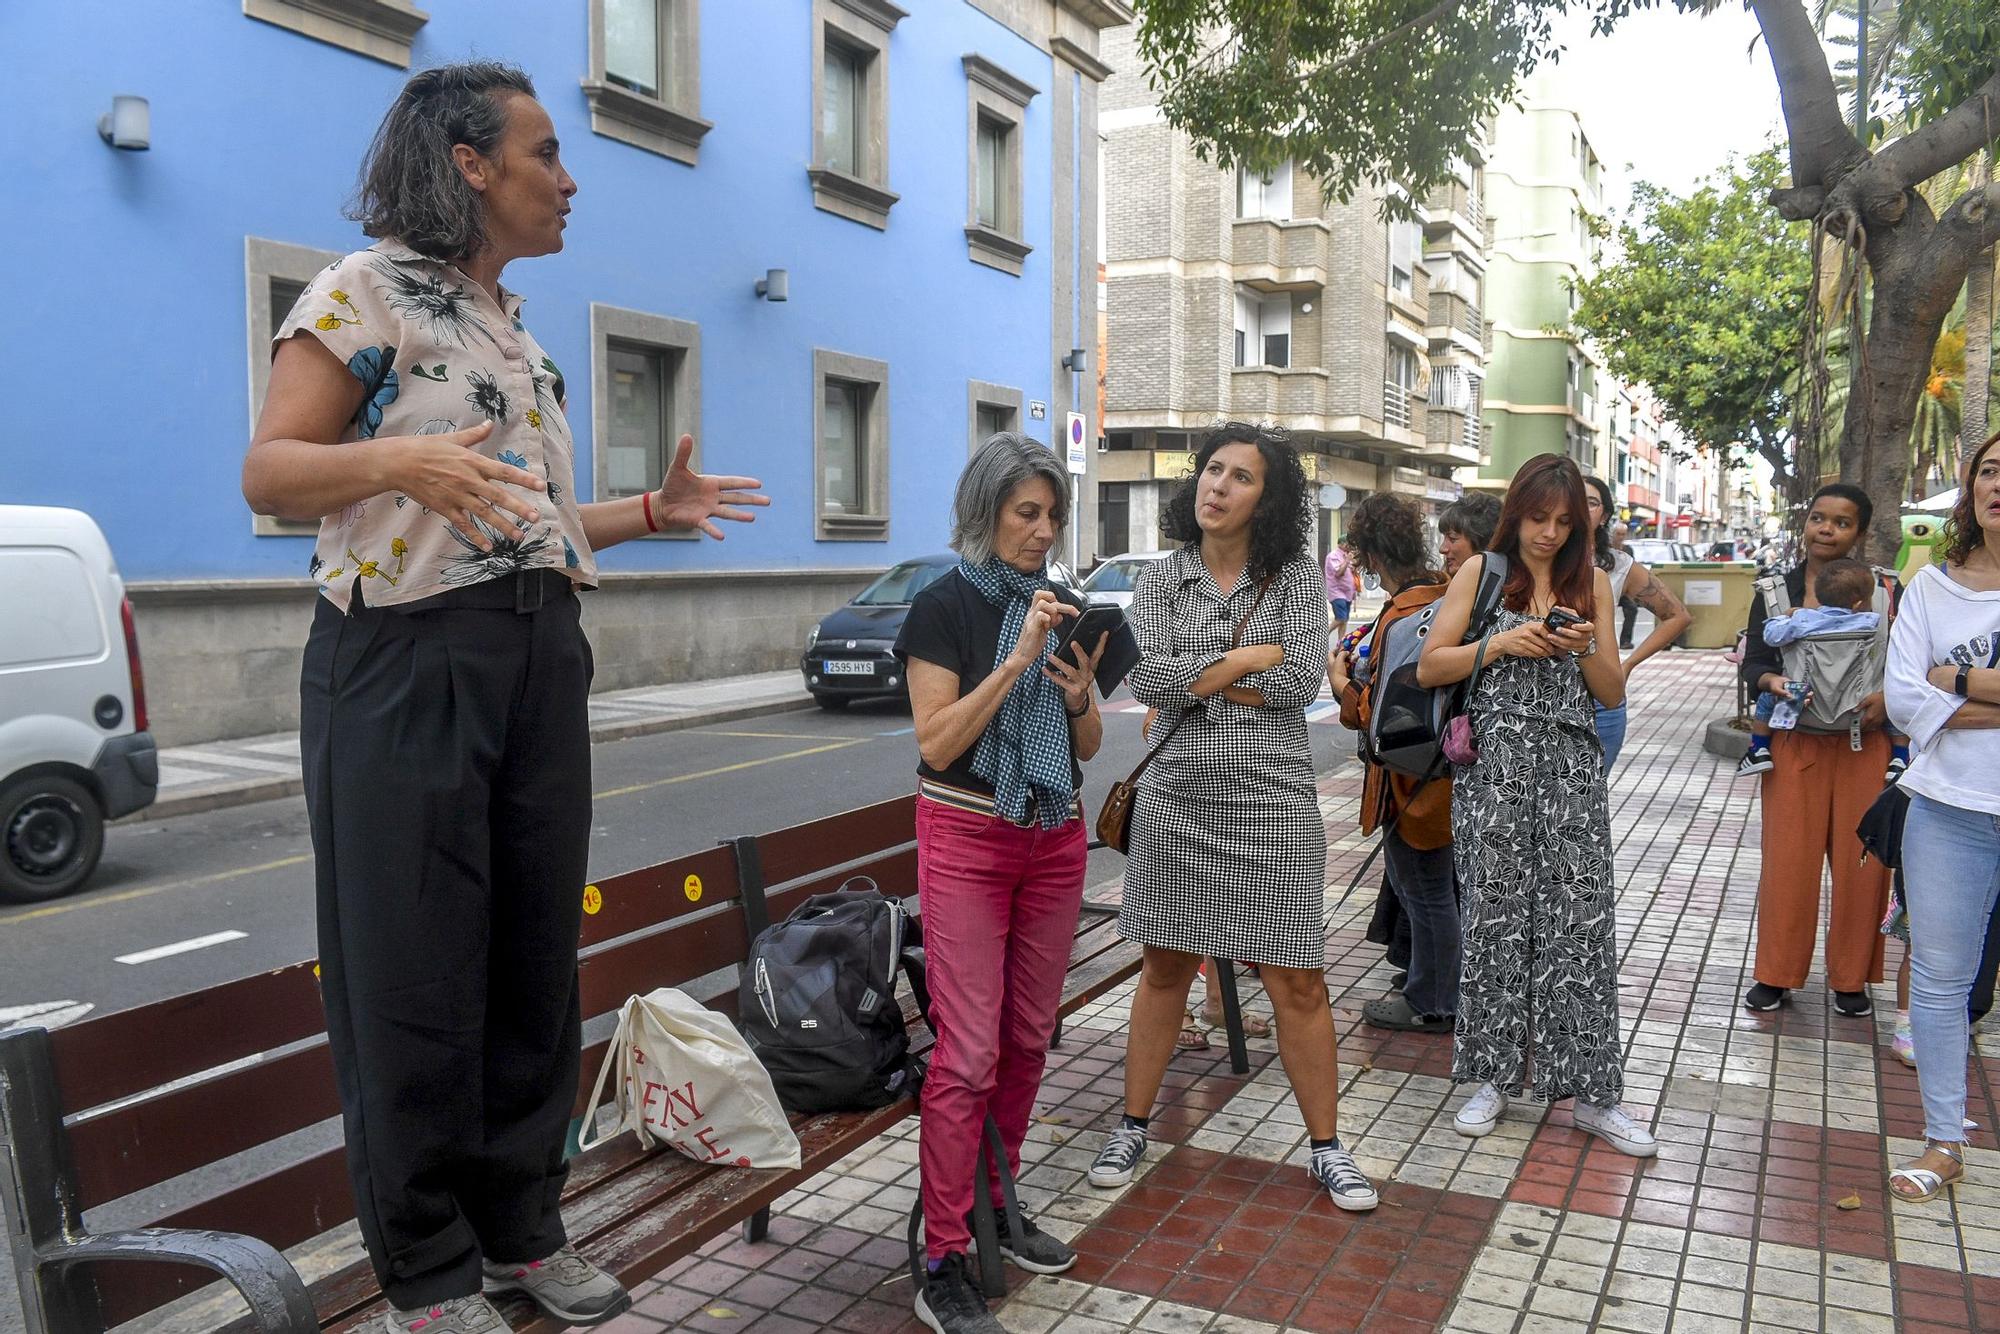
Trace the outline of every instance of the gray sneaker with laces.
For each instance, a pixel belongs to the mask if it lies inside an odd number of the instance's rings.
[[[1016,1238],[1011,1235],[1004,1210],[995,1208],[998,1248],[1001,1254],[1022,1270],[1038,1274],[1057,1274],[1065,1272],[1077,1264],[1077,1253],[1061,1240],[1042,1230],[1022,1211],[1020,1215],[1022,1237]],[[972,1220],[968,1215],[967,1228],[972,1229]]]
[[[507,1334],[509,1326],[483,1295],[474,1295],[407,1310],[392,1309],[383,1315],[378,1323],[365,1327],[365,1334],[468,1334]]]
[[[544,1260],[522,1264],[482,1263],[483,1287],[487,1294],[521,1291],[550,1315],[576,1325],[595,1325],[609,1320],[629,1309],[632,1299],[617,1279],[580,1256],[573,1248],[566,1245]]]
[[[1090,1185],[1102,1188],[1114,1188],[1130,1183],[1138,1163],[1142,1160],[1147,1144],[1147,1133],[1138,1127],[1121,1125],[1110,1132],[1086,1175]]]
[[[1378,1207],[1379,1196],[1375,1188],[1360,1171],[1351,1152],[1338,1144],[1312,1150],[1309,1171],[1312,1178],[1326,1189],[1333,1204],[1342,1210],[1352,1212],[1366,1212]]]

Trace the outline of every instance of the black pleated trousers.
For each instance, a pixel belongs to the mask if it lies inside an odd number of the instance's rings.
[[[502,1263],[543,1259],[566,1241],[558,1208],[580,1051],[577,949],[591,807],[587,695],[593,665],[567,579],[542,570],[440,595],[407,609],[319,606],[303,660],[301,738],[305,792],[315,853],[321,982],[361,1234],[386,1297],[405,1310],[478,1292],[481,1256]],[[516,580],[540,602],[534,611],[515,611]]]

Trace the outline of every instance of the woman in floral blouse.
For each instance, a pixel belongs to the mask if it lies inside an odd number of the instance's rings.
[[[243,494],[257,512],[321,522],[310,570],[321,591],[302,672],[301,752],[316,861],[322,987],[362,1234],[391,1310],[375,1330],[478,1334],[507,1328],[483,1291],[523,1290],[559,1320],[595,1325],[630,1305],[619,1283],[568,1248],[559,1211],[567,1125],[580,1053],[577,945],[590,813],[590,760],[586,699],[593,666],[574,590],[594,586],[597,550],[653,531],[697,528],[719,539],[718,519],[747,521],[765,500],[755,479],[693,474],[685,435],[660,490],[639,497],[579,504],[563,374],[521,322],[521,300],[498,281],[511,260],[559,252],[576,184],[562,167],[551,121],[521,70],[482,61],[427,70],[409,79],[371,146],[356,218],[377,243],[328,266],[276,332],[269,392],[243,471]]]

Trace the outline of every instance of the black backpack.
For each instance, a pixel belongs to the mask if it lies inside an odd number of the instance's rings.
[[[812,896],[785,921],[766,928],[752,943],[739,985],[739,1020],[748,1043],[769,1073],[780,1102],[788,1111],[806,1113],[879,1108],[915,1091],[922,1079],[922,1064],[911,1055],[902,1009],[896,998],[897,982],[906,969],[921,969],[917,920],[899,900],[884,896],[868,877],[855,877],[835,892]]]
[[[1443,772],[1442,743],[1448,721],[1464,709],[1464,683],[1438,688],[1421,687],[1416,680],[1417,662],[1443,601],[1441,597],[1416,613],[1398,618],[1384,630],[1373,634],[1368,665],[1374,684],[1367,726],[1357,735],[1361,758],[1406,776],[1427,779]],[[1508,570],[1507,557],[1495,552],[1485,552],[1465,642],[1476,642],[1499,608]]]

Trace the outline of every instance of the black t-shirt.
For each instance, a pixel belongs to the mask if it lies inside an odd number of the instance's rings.
[[[960,698],[972,692],[993,672],[1005,612],[992,604],[955,570],[922,589],[915,597],[893,650],[906,666],[911,657],[958,673]],[[920,759],[918,775],[971,791],[991,795],[993,785],[972,773],[971,766],[979,745],[976,741],[949,766],[939,771]],[[1051,589],[1063,600],[1081,608],[1082,599],[1052,584]],[[1072,778],[1081,789],[1081,770],[1072,753]]]

